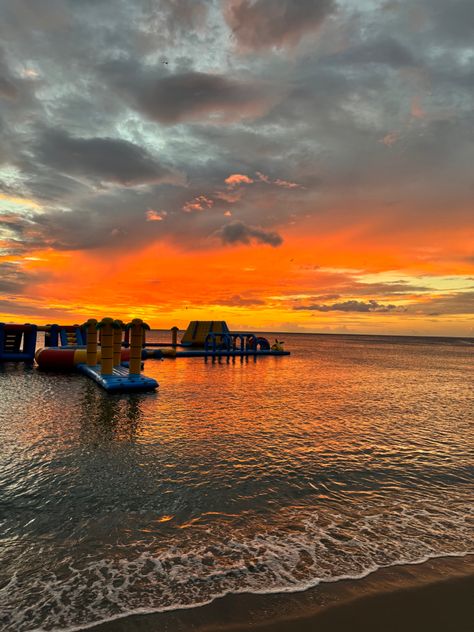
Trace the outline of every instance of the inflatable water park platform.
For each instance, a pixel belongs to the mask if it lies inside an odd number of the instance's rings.
[[[35,362],[40,370],[54,372],[77,372],[93,380],[108,392],[122,392],[153,391],[159,386],[156,380],[142,374],[143,361],[148,359],[203,358],[219,359],[236,357],[281,356],[290,354],[283,347],[283,342],[277,340],[272,344],[265,338],[255,333],[230,331],[225,321],[192,321],[178,343],[179,328],[171,328],[172,342],[153,343],[146,341],[146,332],[151,328],[140,319],[135,318],[127,326],[120,319],[104,318],[99,322],[92,318],[82,325],[70,325],[0,324],[0,362]],[[44,348],[36,349],[38,332],[44,332]]]
[[[149,327],[140,319],[134,319],[127,325],[118,319],[105,318],[99,322],[92,318],[82,325],[63,326],[55,325],[38,326],[29,324],[21,325],[0,323],[0,362],[16,361],[35,362],[40,370],[54,372],[79,372],[93,380],[108,392],[130,392],[155,390],[159,386],[156,380],[141,374],[144,331]],[[37,334],[44,331],[45,347],[36,350]],[[123,347],[122,335],[124,331],[127,344]]]
[[[173,358],[188,357],[221,358],[255,356],[274,356],[291,355],[283,347],[283,342],[277,340],[271,345],[268,339],[251,332],[240,332],[230,331],[225,321],[191,321],[179,344],[177,340],[178,327],[172,328],[172,343],[147,343],[143,351],[143,358]]]

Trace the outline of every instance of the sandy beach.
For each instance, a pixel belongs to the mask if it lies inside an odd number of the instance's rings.
[[[201,632],[223,630],[237,632],[251,630],[262,632],[313,631],[324,632],[353,631],[418,632],[426,630],[432,632],[471,632],[474,619],[474,555],[469,556],[433,559],[421,564],[396,566],[379,570],[362,579],[342,581],[321,585],[303,592],[266,595],[229,595],[203,607],[172,612],[131,616],[104,623],[88,629],[97,632],[182,632],[189,629]]]

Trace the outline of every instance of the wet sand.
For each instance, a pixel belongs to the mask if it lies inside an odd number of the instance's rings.
[[[202,607],[162,613],[126,616],[88,629],[97,632],[214,632],[221,630],[236,632],[346,632],[400,632],[471,632],[474,628],[474,555],[457,558],[453,557],[430,560],[422,564],[397,566],[379,570],[362,579],[323,584],[303,592],[266,595],[243,594],[226,596]]]

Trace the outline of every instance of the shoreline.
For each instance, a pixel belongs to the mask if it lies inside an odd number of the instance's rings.
[[[316,629],[320,632],[336,632],[345,630],[371,632],[395,632],[401,630],[405,632],[443,632],[450,630],[457,632],[470,632],[474,618],[474,554],[469,555],[435,558],[416,564],[407,564],[382,568],[360,579],[347,579],[324,583],[301,592],[261,594],[247,593],[225,595],[208,604],[191,608],[146,614],[132,614],[79,629],[97,632],[183,632],[215,632],[222,630],[237,632],[257,631],[262,632],[309,632]]]

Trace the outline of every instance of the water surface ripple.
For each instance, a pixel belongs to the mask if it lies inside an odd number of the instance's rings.
[[[146,363],[146,373],[159,379],[160,393],[111,397],[81,375],[46,375],[21,365],[0,366],[0,628],[6,631],[69,629],[133,612],[157,611],[204,603],[228,592],[264,592],[297,590],[344,577],[360,577],[382,566],[474,551],[474,506],[472,341],[368,337],[287,335],[285,341],[293,356],[214,362],[194,359]]]

